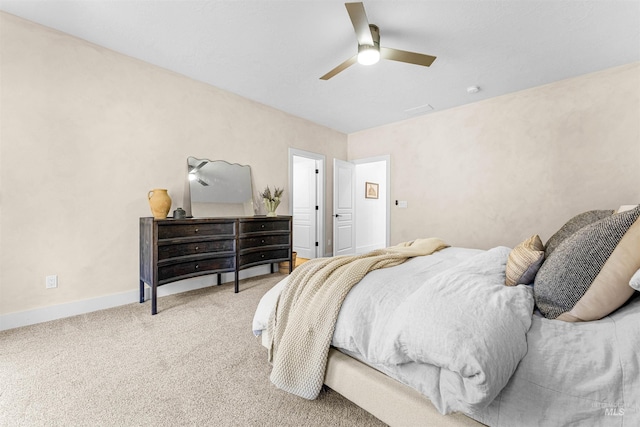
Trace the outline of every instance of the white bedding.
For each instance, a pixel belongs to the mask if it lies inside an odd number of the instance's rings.
[[[486,252],[456,248],[449,248],[429,256],[415,258],[397,267],[372,272],[353,288],[343,305],[336,325],[332,345],[388,373],[398,366],[414,365],[420,371],[418,389],[432,400],[437,409],[443,413],[458,411],[468,412],[487,406],[504,386],[526,352],[526,332],[530,325],[533,302],[531,290],[527,286],[504,287],[504,271],[509,248],[499,247]],[[267,294],[258,307],[253,326],[254,332],[264,329],[277,295],[284,285],[284,281]]]
[[[470,415],[484,424],[497,427],[555,425],[598,426],[640,426],[640,295],[636,294],[629,303],[603,319],[597,321],[573,323],[547,319],[537,314],[533,316],[532,325],[527,335],[529,349],[508,384],[487,409]]]
[[[490,401],[496,390],[483,395],[481,388],[473,383],[481,377],[464,377],[428,363],[419,363],[414,360],[433,356],[417,354],[414,343],[401,348],[399,353],[377,353],[383,341],[388,344],[390,335],[395,346],[412,335],[424,340],[428,335],[421,333],[428,323],[440,323],[439,311],[452,306],[451,312],[465,313],[466,308],[454,306],[456,298],[434,309],[424,287],[426,277],[451,274],[453,266],[464,266],[471,258],[488,252],[461,248],[448,248],[429,256],[413,259],[397,267],[372,272],[351,290],[344,303],[337,322],[332,344],[343,352],[372,366],[427,396],[441,412],[460,410],[482,423],[497,427],[553,425],[626,426],[640,425],[640,295],[636,294],[625,306],[600,321],[572,323],[546,319],[538,315],[530,316],[531,326],[526,335],[527,351],[504,388]],[[268,292],[261,301],[254,317],[253,328],[258,335],[265,328],[270,312],[282,287],[286,285],[286,278]],[[517,359],[520,352],[519,346],[506,349],[496,342],[483,349],[487,352],[467,366],[483,365],[485,357],[503,357],[499,355],[491,356],[491,351],[506,352]],[[463,315],[453,321],[459,325],[453,333],[473,339],[479,336],[470,333]],[[405,308],[415,311],[418,317],[399,316],[391,322],[394,312]],[[459,381],[472,383],[467,396],[459,386]],[[487,372],[488,367],[481,367],[482,375],[492,378],[501,371]],[[480,296],[474,296],[472,300],[478,299],[475,308],[490,307],[481,303]],[[499,313],[506,309],[513,311],[513,307],[503,301]],[[515,330],[528,328],[526,323],[514,326]],[[385,363],[391,360],[404,363]],[[475,291],[473,286],[465,292]]]

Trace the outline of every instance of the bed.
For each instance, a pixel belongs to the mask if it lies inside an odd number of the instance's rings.
[[[640,425],[640,295],[640,206],[625,209],[584,212],[568,221],[543,245],[538,236],[532,236],[514,248],[500,247],[482,250],[442,246],[427,255],[411,256],[396,265],[368,270],[345,294],[331,323],[326,351],[318,357],[322,382],[390,425],[479,425],[502,426],[555,425]],[[315,311],[315,300],[299,310],[303,320],[285,302],[290,294],[296,304],[304,300],[305,287],[291,290],[298,277],[318,274],[311,265],[287,277],[264,295],[256,310],[252,327],[273,358],[272,382],[279,388],[312,399],[318,390],[313,380],[316,350],[309,351],[326,321],[326,311]],[[287,328],[299,330],[288,339]]]

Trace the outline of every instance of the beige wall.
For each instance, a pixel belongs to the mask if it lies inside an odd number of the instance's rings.
[[[391,154],[391,200],[408,200],[408,209],[391,208],[391,244],[421,236],[440,236],[453,245],[486,248],[498,245],[512,245],[536,232],[545,239],[570,216],[584,210],[640,202],[640,64],[629,65],[349,135],[345,135],[83,41],[0,13],[0,315],[134,291],[138,285],[138,217],[150,215],[146,197],[148,189],[166,187],[174,200],[172,210],[181,205],[186,158],[190,155],[251,164],[257,190],[267,185],[287,186],[287,148],[292,147],[326,155],[326,234],[331,239],[332,187],[332,158],[359,159]],[[59,274],[59,289],[45,290],[44,277]],[[278,212],[285,213],[288,200],[284,200]]]
[[[251,165],[257,192],[267,185],[288,187],[288,148],[292,147],[325,155],[327,159],[327,189],[332,187],[332,157],[346,159],[346,135],[55,31],[0,13],[0,196],[0,314],[13,313],[135,290],[138,285],[138,217],[150,215],[146,194],[152,188],[167,188],[174,201],[172,210],[182,205],[183,181],[186,175],[186,158],[190,155]],[[54,290],[45,289],[45,275],[59,275],[59,287]],[[326,197],[327,236],[331,236],[332,198]],[[288,189],[277,213],[287,214]]]
[[[623,204],[640,203],[640,62],[519,92],[349,135],[349,160],[387,154],[391,156],[391,200],[408,200],[408,209],[391,208],[391,244],[419,237],[438,236],[455,246],[487,248],[499,245],[512,246],[536,232],[545,240],[571,216],[585,210],[615,208]]]

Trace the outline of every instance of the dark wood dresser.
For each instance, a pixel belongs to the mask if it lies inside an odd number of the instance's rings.
[[[170,218],[159,220],[149,217],[140,218],[140,303],[144,302],[144,284],[151,286],[152,314],[157,314],[157,287],[172,282],[202,275],[217,274],[218,284],[221,284],[221,273],[235,272],[235,292],[239,292],[238,275],[240,270],[260,265],[269,264],[273,274],[275,262],[289,261],[289,273],[292,269],[292,222],[290,216],[267,217],[263,216],[250,217],[194,218],[174,220]]]

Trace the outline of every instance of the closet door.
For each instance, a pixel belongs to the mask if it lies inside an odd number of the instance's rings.
[[[345,161],[334,159],[334,213],[333,228],[334,246],[333,255],[335,256],[355,254],[355,165]]]

